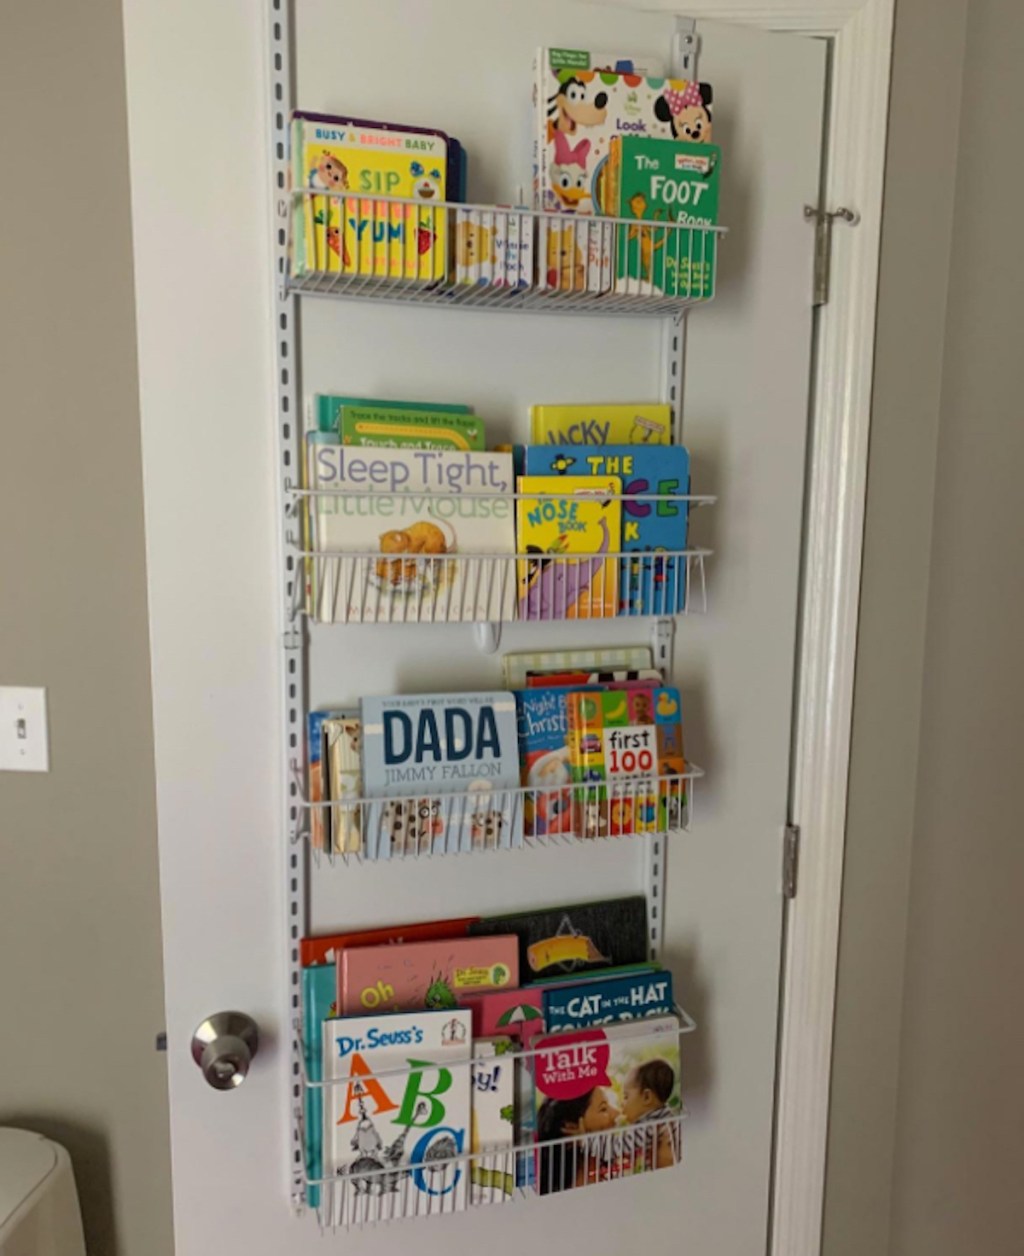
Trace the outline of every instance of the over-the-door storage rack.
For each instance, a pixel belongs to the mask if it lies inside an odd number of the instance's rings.
[[[288,952],[287,1023],[291,1026],[290,1147],[291,1196],[297,1211],[306,1206],[306,1175],[302,1133],[303,1065],[299,1024],[301,1016],[301,972],[298,941],[309,929],[307,885],[314,861],[307,837],[307,812],[301,775],[307,708],[305,653],[309,642],[303,620],[297,613],[303,579],[302,554],[293,531],[302,442],[302,422],[295,303],[299,294],[331,295],[362,300],[397,300],[510,311],[646,317],[660,321],[662,336],[662,394],[673,410],[675,440],[681,436],[682,380],[686,307],[698,303],[674,298],[597,296],[585,291],[516,293],[515,289],[452,289],[443,284],[428,292],[378,280],[363,284],[341,283],[336,274],[293,283],[288,276],[288,239],[291,218],[288,161],[288,122],[293,107],[291,54],[292,0],[268,0],[275,264],[275,326],[281,519],[281,571],[283,671],[283,715],[286,732],[284,762]],[[625,839],[645,843],[651,957],[657,954],[661,940],[665,871],[665,832]],[[673,55],[673,73],[690,79],[696,76],[697,39],[691,19],[677,18]],[[651,621],[655,663],[670,673],[673,653],[674,618],[665,616]],[[704,598],[704,559],[708,551],[688,551],[684,560],[690,594],[701,604]],[[487,651],[497,644],[496,625],[475,625],[478,644]],[[691,240],[720,235],[725,229],[691,229]],[[688,764],[688,794],[701,770]]]

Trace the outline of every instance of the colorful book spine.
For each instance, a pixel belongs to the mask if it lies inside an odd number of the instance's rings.
[[[531,557],[518,560],[519,619],[530,620],[606,618],[618,614],[618,559],[604,556],[618,553],[621,541],[621,480],[617,477],[596,478],[565,476],[521,476],[518,481],[520,497],[517,501],[517,543],[519,552]]]
[[[368,797],[387,799],[370,809],[368,853],[381,859],[399,854],[517,847],[522,842],[522,810],[518,794],[520,776],[515,695],[502,691],[362,699],[364,783]]]

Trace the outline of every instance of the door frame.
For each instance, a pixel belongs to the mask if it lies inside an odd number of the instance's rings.
[[[794,721],[790,820],[800,829],[799,893],[787,902],[783,948],[769,1252],[779,1256],[818,1256],[821,1242],[832,1049],[860,585],[894,0],[689,0],[686,15],[829,39],[832,45],[823,209],[848,207],[860,213],[859,224],[832,233],[831,297],[818,313],[805,512],[805,532]]]

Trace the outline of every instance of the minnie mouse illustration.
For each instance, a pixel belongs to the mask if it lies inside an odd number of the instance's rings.
[[[670,125],[673,138],[698,143],[709,143],[712,138],[712,119],[711,115],[712,91],[710,84],[689,81],[681,91],[667,84],[663,95],[656,98],[654,105],[654,114],[659,121]]]

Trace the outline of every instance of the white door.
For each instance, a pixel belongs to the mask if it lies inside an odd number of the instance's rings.
[[[271,255],[265,87],[266,33],[253,4],[125,0],[177,1253],[198,1256],[219,1250],[266,1256],[323,1251],[314,1223],[290,1216],[288,1151],[291,1098],[287,1025],[279,606]],[[695,490],[720,494],[720,505],[697,519],[698,540],[713,546],[709,614],[679,624],[676,656],[691,756],[707,768],[691,832],[670,843],[665,956],[700,1030],[687,1040],[685,1162],[683,1169],[503,1209],[340,1235],[326,1242],[368,1253],[488,1249],[494,1256],[571,1246],[602,1256],[638,1249],[754,1256],[766,1245],[782,914],[781,850],[786,811],[810,355],[812,234],[802,221],[802,204],[817,199],[825,69],[823,43],[708,24],[699,73],[716,87],[715,137],[724,147],[723,215],[733,231],[722,251],[718,302],[688,320],[684,435],[694,457]],[[510,201],[527,181],[530,62],[538,44],[666,52],[673,28],[667,15],[544,0],[374,0],[374,4],[297,0],[297,101],[304,107],[439,125],[459,135],[471,152],[470,197]],[[502,315],[307,301],[302,310],[302,389],[471,400],[496,439],[521,438],[530,401],[649,396],[660,387],[660,339],[655,322]],[[636,845],[607,843],[602,849],[541,850],[488,858],[341,868],[314,876],[310,908],[315,929],[583,899],[636,886]],[[341,703],[372,692],[497,685],[497,659],[476,653],[468,626],[315,629],[309,678],[311,703]],[[191,1031],[209,1012],[239,1007],[260,1022],[263,1046],[246,1084],[229,1094],[208,1089],[188,1055]],[[503,648],[645,639],[642,625],[617,623],[507,629]]]

